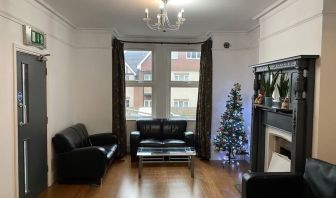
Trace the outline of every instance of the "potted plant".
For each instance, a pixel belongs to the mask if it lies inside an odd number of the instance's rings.
[[[268,65],[268,77],[269,78],[265,79],[265,75],[262,76],[261,81],[261,88],[263,89],[265,96],[265,106],[270,107],[272,106],[272,95],[274,91],[278,76],[280,71],[274,72],[273,73]]]
[[[289,79],[288,79],[286,74],[284,73],[282,73],[280,79],[279,84],[277,84],[278,91],[280,96],[279,100],[281,101],[279,102],[283,102],[284,100],[287,96],[289,88]]]

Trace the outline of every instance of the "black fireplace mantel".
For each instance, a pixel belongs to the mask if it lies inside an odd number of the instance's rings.
[[[272,126],[286,131],[292,133],[291,156],[291,172],[303,172],[306,158],[311,156],[312,148],[313,113],[314,105],[315,68],[315,62],[319,55],[301,55],[287,58],[254,65],[250,66],[253,70],[255,78],[254,81],[254,93],[252,103],[257,97],[260,90],[260,80],[263,75],[268,75],[268,67],[273,71],[281,70],[282,73],[286,73],[290,81],[289,87],[290,87],[289,93],[290,107],[288,110],[283,110],[279,108],[271,108],[261,105],[253,104],[252,108],[251,155],[251,172],[264,172],[265,152],[265,130],[266,126]]]

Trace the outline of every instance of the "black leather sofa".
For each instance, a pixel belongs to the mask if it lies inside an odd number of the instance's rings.
[[[79,123],[69,127],[58,133],[54,136],[52,140],[56,155],[56,169],[57,181],[60,183],[86,183],[101,184],[101,181],[111,163],[118,155],[118,140],[116,135],[111,133],[104,133],[92,135],[88,135],[87,129],[84,124]]]
[[[336,166],[317,159],[309,158],[306,162],[305,170],[303,174],[295,173],[245,173],[242,178],[242,197],[245,198],[336,198]]]
[[[185,146],[194,147],[194,133],[190,131],[186,131],[187,124],[187,120],[179,120],[157,119],[150,120],[140,120],[136,121],[137,131],[131,132],[130,137],[131,155],[131,159],[133,162],[137,159],[136,155],[138,147],[181,147]]]

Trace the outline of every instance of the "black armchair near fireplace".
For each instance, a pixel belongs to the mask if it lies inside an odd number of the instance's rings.
[[[242,180],[242,197],[245,198],[336,198],[336,166],[320,160],[311,158],[307,158],[306,162],[304,174],[300,173],[244,173]]]

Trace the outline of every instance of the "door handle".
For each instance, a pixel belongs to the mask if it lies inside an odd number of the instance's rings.
[[[22,108],[22,120],[19,124],[20,126],[24,126],[24,125],[28,124],[29,120],[28,119],[28,106],[27,108],[28,100],[27,96],[28,86],[28,67],[27,69],[28,64],[22,63],[21,63],[22,83],[22,102],[19,103],[19,107]]]
[[[23,160],[24,176],[24,192],[26,196],[30,191],[29,188],[29,165],[28,167],[29,159],[29,144],[30,138],[23,140]]]

